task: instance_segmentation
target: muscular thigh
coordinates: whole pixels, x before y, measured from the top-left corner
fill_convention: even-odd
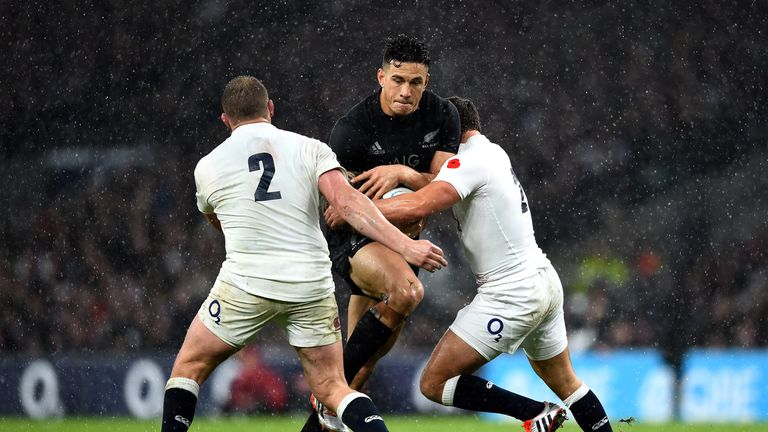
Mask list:
[[[201,306],[198,312],[199,319],[210,331],[220,339],[233,347],[242,348],[265,326],[281,312],[280,305],[266,299],[251,294],[218,279],[206,299]]]
[[[373,242],[362,247],[350,260],[350,278],[366,295],[379,299],[383,299],[397,295],[397,290],[407,290],[419,284],[417,277],[410,266],[401,255],[377,242]]]

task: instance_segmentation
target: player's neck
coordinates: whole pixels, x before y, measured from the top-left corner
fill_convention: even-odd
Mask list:
[[[461,142],[462,144],[467,142],[469,138],[470,138],[477,135],[481,135],[481,133],[477,130],[469,130],[465,132],[464,132],[461,137]]]

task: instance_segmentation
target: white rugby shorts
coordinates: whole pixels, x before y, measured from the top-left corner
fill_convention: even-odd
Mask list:
[[[458,312],[450,330],[463,340],[489,361],[503,353],[513,354],[521,345],[528,357],[534,360],[544,360],[549,359],[563,352],[567,346],[567,338],[563,308],[563,290],[558,274],[551,265],[540,270],[535,276],[517,281],[499,284],[495,283],[492,287],[480,286],[472,302]]]
[[[220,339],[235,348],[241,348],[253,340],[257,333],[274,318],[285,331],[290,345],[299,348],[307,348],[328,345],[341,340],[341,328],[336,300],[333,294],[323,299],[302,303],[285,302],[260,297],[246,292],[230,284],[217,279],[207,298],[200,307],[198,315],[206,327]]]

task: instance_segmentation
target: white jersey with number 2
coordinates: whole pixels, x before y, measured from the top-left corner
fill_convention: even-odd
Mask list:
[[[194,172],[198,209],[204,213],[215,213],[221,223],[225,239],[226,257],[218,277],[224,281],[254,295],[287,302],[304,302],[324,298],[333,292],[334,287],[331,273],[328,247],[319,224],[320,195],[317,180],[322,173],[341,167],[330,147],[320,141],[280,129],[269,123],[256,123],[237,126],[230,137],[199,161]]]

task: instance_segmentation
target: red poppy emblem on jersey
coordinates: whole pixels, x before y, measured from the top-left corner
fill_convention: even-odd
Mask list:
[[[447,165],[447,168],[454,169],[460,167],[460,163],[459,159],[453,159],[449,161]]]

